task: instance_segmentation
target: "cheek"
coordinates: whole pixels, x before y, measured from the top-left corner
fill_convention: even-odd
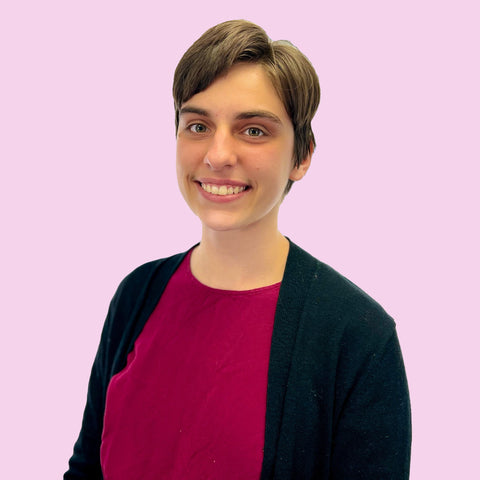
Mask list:
[[[189,142],[185,142],[178,138],[176,149],[176,158],[177,168],[190,168],[194,166],[203,161],[203,150],[201,145]]]
[[[191,157],[187,148],[184,146],[177,143],[176,156],[176,163],[177,173],[181,172],[189,166],[189,160]]]
[[[189,155],[184,148],[177,148],[176,157],[176,171],[177,179],[179,186],[182,191],[185,187],[185,183],[190,173],[190,168],[188,162]]]
[[[271,182],[283,184],[285,179],[288,179],[294,165],[293,155],[290,150],[289,145],[285,145],[284,149],[273,150],[269,156],[269,161],[264,164],[262,169],[262,175],[268,176],[271,180]]]

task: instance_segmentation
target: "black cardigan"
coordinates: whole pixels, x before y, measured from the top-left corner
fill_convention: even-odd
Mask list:
[[[290,242],[290,247],[276,311],[269,364],[264,455],[261,479],[324,479],[367,480],[409,479],[411,434],[410,405],[403,361],[393,321],[379,305],[353,284],[335,271]],[[142,265],[124,279],[112,300],[91,374],[82,427],[64,479],[101,479],[100,448],[106,393],[110,378],[124,368],[128,353],[156,305],[169,279],[184,258],[184,253]]]

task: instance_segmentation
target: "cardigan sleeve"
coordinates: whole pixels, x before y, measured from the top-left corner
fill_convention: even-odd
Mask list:
[[[86,479],[91,480],[102,479],[100,460],[100,449],[107,389],[111,377],[124,367],[128,352],[131,348],[135,339],[156,303],[169,277],[158,275],[160,265],[164,262],[160,260],[142,265],[129,274],[120,284],[110,304],[109,309],[102,332],[100,342],[92,368],[88,386],[87,398],[80,433],[74,447],[73,454],[69,462],[69,469],[64,475],[64,480],[75,480]],[[157,293],[152,294],[152,286],[158,288],[153,288]]]
[[[87,398],[80,434],[74,446],[73,454],[69,462],[69,468],[64,475],[64,480],[102,480],[100,458],[100,449],[107,389],[112,376],[124,368],[129,351],[133,348],[133,344],[159,300],[171,276],[185,256],[185,252],[168,258],[146,263],[137,268],[121,282],[111,302],[92,369],[88,387]]]
[[[73,454],[69,462],[69,469],[64,475],[64,480],[76,480],[85,479],[94,480],[103,478],[100,463],[100,449],[106,393],[109,380],[108,372],[111,371],[111,366],[113,362],[114,352],[118,344],[119,325],[115,328],[115,319],[122,290],[123,284],[121,284],[112,300],[103,329],[99,345],[91,371],[88,387],[87,398],[80,433],[74,447]]]
[[[394,321],[380,305],[355,285],[330,267],[312,257],[292,243],[277,306],[270,360],[265,438],[265,449],[262,479],[359,480],[404,480],[408,478],[411,440],[410,409],[408,388]]]
[[[331,468],[331,480],[357,479],[380,480],[405,480],[409,478],[411,435],[411,420],[409,396],[404,366],[396,331],[394,328],[391,335],[378,351],[371,354],[357,372],[338,414],[333,434]]]

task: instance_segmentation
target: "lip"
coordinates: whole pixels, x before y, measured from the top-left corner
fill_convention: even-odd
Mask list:
[[[241,181],[230,179],[209,178],[207,177],[200,177],[194,179],[195,182],[214,185],[219,185],[219,186],[223,185],[243,187],[249,187],[249,184]]]

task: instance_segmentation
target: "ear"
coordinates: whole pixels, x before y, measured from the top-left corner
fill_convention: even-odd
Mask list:
[[[312,154],[313,154],[313,142],[311,142],[309,151],[306,157],[302,161],[299,166],[295,166],[290,173],[289,179],[293,181],[297,181],[303,178],[307,172],[309,167],[310,167]]]

